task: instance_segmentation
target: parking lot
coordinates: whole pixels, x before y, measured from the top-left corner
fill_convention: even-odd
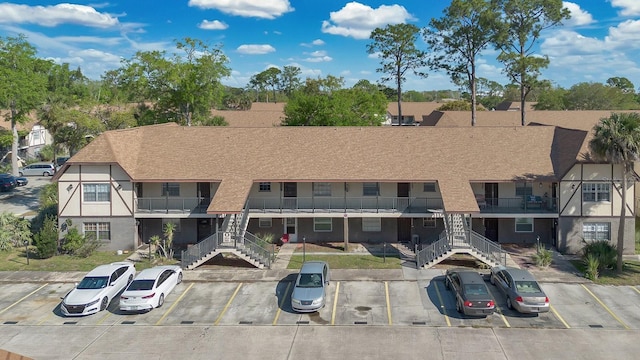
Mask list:
[[[234,282],[183,282],[167,297],[163,307],[142,314],[127,314],[119,311],[117,298],[106,311],[90,316],[75,318],[63,317],[59,308],[60,300],[74,285],[69,283],[44,283],[0,284],[0,325],[60,325],[69,326],[98,325],[121,326],[180,326],[195,325],[218,326],[240,325],[253,326],[277,326],[298,325],[321,326],[415,326],[438,327],[578,329],[600,328],[617,330],[640,329],[640,289],[630,286],[605,286],[590,284],[541,283],[551,302],[551,312],[535,315],[523,315],[507,308],[505,299],[493,285],[487,284],[497,304],[498,312],[486,318],[469,318],[456,313],[454,295],[445,289],[443,277],[413,281],[334,281],[330,284],[325,307],[318,312],[307,314],[294,313],[290,308],[293,274],[278,281]]]

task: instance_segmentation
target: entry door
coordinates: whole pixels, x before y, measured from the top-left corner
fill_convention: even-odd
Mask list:
[[[297,242],[297,218],[285,218],[285,226],[284,233],[289,235],[289,242]]]
[[[198,197],[200,198],[199,203],[199,205],[205,209],[209,206],[211,195],[210,188],[210,184],[206,182],[198,182],[197,185]]]
[[[408,183],[397,183],[397,193],[398,201],[397,210],[400,211],[405,211],[409,205],[410,188],[410,184]]]
[[[499,196],[498,191],[498,184],[496,183],[485,183],[485,199],[487,203],[487,205],[495,207],[499,206],[498,200]]]
[[[495,242],[498,242],[498,219],[493,218],[488,218],[486,219],[485,220],[485,237]]]
[[[207,218],[203,218],[205,219],[198,219],[197,222],[198,220],[197,234],[198,242],[208,237],[213,234],[215,230],[213,225],[213,221],[211,221],[216,219]]]
[[[411,218],[398,218],[397,225],[398,223],[398,235],[397,233],[398,238],[397,241],[400,242],[410,242],[411,240]]]
[[[297,183],[293,182],[284,182],[283,185],[283,208],[293,210],[297,209]]]

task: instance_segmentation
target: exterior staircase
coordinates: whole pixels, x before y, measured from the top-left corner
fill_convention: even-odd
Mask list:
[[[436,242],[422,247],[416,254],[416,266],[419,268],[429,268],[439,263],[455,254],[467,254],[472,256],[491,267],[506,264],[506,251],[503,250],[500,245],[471,230],[469,224],[469,218],[463,214],[443,214],[445,229]]]
[[[265,248],[266,243],[256,236],[246,231],[248,223],[248,206],[241,214],[227,214],[220,229],[214,234],[198,243],[191,246],[182,252],[181,260],[181,264],[183,268],[191,270],[196,268],[220,253],[231,253],[260,269],[269,268],[273,259],[273,251]]]

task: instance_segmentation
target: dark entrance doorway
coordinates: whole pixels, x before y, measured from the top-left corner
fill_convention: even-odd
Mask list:
[[[197,185],[197,190],[199,201],[199,206],[200,210],[206,210],[208,207],[210,203],[211,194],[210,189],[210,184],[206,182],[198,182]]]
[[[398,229],[397,236],[397,241],[400,242],[410,242],[411,240],[411,227],[412,219],[410,218],[398,218],[397,225]]]
[[[214,228],[215,221],[214,223],[215,219],[210,218],[206,218],[202,219],[198,219],[197,235],[198,243],[211,235],[215,232],[215,226]]]
[[[498,242],[498,219],[486,218],[488,219],[484,219],[485,227],[485,237],[495,242]]]
[[[410,188],[410,184],[408,183],[397,183],[397,191],[398,203],[397,207],[398,211],[405,211],[409,205]]]
[[[297,197],[297,183],[291,182],[284,182],[283,185],[283,208],[287,209],[291,209],[293,210],[297,209],[296,199]]]
[[[498,184],[496,183],[485,183],[485,198],[487,205],[492,207],[496,207],[499,205],[498,200],[499,196],[498,191]]]

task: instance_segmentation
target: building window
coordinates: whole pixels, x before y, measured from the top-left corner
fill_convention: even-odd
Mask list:
[[[85,202],[110,202],[110,188],[109,184],[83,184],[83,198]]]
[[[272,218],[259,218],[259,227],[262,228],[271,228],[272,226]]]
[[[176,197],[180,196],[180,184],[178,183],[163,183],[162,186],[162,196],[169,196]]]
[[[379,194],[379,184],[376,182],[365,182],[367,183],[363,183],[363,196],[378,196]]]
[[[365,232],[380,232],[381,230],[381,218],[362,218],[362,231]]]
[[[259,185],[259,192],[271,192],[271,182],[260,182]]]
[[[423,192],[436,192],[436,183],[434,182],[430,182],[428,183],[424,183],[423,186]]]
[[[314,232],[331,232],[332,230],[332,218],[314,218]]]
[[[436,226],[436,218],[423,218],[423,227],[426,228],[435,228]]]
[[[583,223],[583,239],[586,241],[592,241],[605,240],[609,241],[611,239],[610,234],[610,223]]]
[[[521,233],[524,232],[533,232],[534,230],[533,218],[516,218],[515,221],[515,232]]]
[[[610,201],[610,184],[606,183],[583,183],[582,187],[583,197],[583,201],[588,202]]]
[[[533,194],[533,191],[532,184],[524,183],[516,183],[516,185],[515,192],[516,196],[529,196]]]
[[[314,182],[313,185],[313,195],[316,196],[331,196],[331,183],[325,182]]]
[[[101,241],[110,241],[110,223],[100,222],[94,223],[83,223],[83,231],[85,236]]]
[[[180,219],[171,219],[166,218],[162,219],[162,230],[164,233],[165,227],[165,225],[169,223],[174,224],[174,232],[176,233],[181,232],[181,224]]]

